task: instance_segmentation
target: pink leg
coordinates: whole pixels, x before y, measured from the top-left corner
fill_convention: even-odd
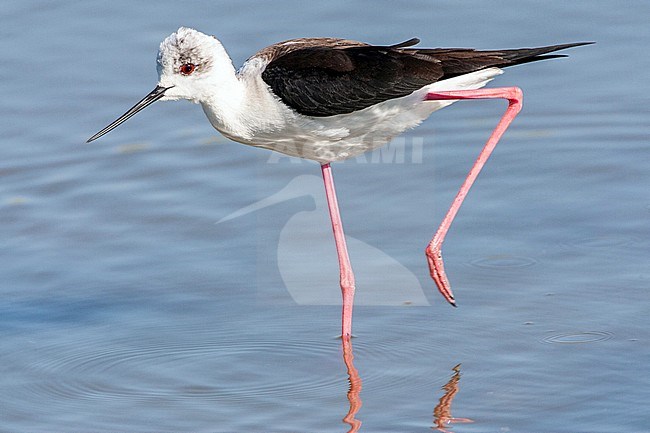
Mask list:
[[[441,251],[442,244],[449,228],[468,192],[499,140],[510,124],[522,108],[523,94],[518,87],[507,87],[505,88],[498,88],[433,92],[426,95],[425,100],[489,99],[498,98],[508,99],[509,104],[507,109],[489,138],[469,172],[446,215],[425,251],[428,261],[431,275],[441,293],[451,305],[456,306],[454,297],[444,270],[444,266]]]
[[[321,166],[330,216],[337,250],[340,269],[340,284],[342,292],[343,301],[342,314],[342,337],[345,338],[351,336],[352,320],[353,303],[355,288],[355,283],[354,276],[350,262],[341,220],[330,164],[328,163]]]

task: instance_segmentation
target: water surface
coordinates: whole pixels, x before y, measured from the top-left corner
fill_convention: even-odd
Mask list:
[[[1,6],[3,51],[0,164],[0,430],[10,432],[178,432],[427,432],[440,427],[455,432],[650,432],[649,236],[650,232],[650,144],[647,84],[650,4],[636,0],[616,8],[606,1],[576,2],[331,2],[312,4],[284,0],[273,2],[14,2]],[[504,108],[502,102],[462,102],[440,112],[378,154],[333,166],[357,277],[359,307],[355,310],[353,352],[337,338],[340,316],[336,259],[316,163],[297,162],[227,141],[212,130],[199,107],[185,103],[156,104],[91,146],[82,142],[154,88],[157,43],[182,24],[219,36],[238,65],[258,49],[276,41],[299,36],[342,36],[377,43],[393,43],[416,36],[426,45],[507,48],[590,40],[598,45],[570,50],[570,58],[511,68],[493,83],[524,88],[526,106],[496,150],[455,221],[444,248],[447,271],[459,303],[457,310],[446,305],[429,279],[423,251],[474,158]],[[262,202],[270,204],[222,221],[242,209]]]

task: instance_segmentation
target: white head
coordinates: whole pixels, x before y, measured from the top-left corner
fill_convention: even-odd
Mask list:
[[[157,69],[159,78],[157,87],[125,113],[109,125],[90,138],[88,142],[92,141],[109,132],[149,105],[158,100],[171,100],[186,99],[196,103],[204,102],[216,93],[221,86],[227,86],[235,76],[234,68],[230,59],[220,42],[214,37],[202,33],[190,28],[182,27],[166,38],[160,45],[157,60]]]
[[[200,102],[214,92],[213,86],[218,84],[220,76],[226,74],[231,75],[234,71],[231,61],[220,42],[213,36],[207,35],[190,28],[182,27],[166,38],[160,45],[157,60],[157,67],[159,78],[158,86],[166,88],[165,95],[160,99],[165,100],[187,99],[196,102]]]

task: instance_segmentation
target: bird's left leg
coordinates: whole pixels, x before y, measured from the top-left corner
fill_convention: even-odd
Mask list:
[[[321,165],[326,195],[337,251],[340,269],[340,284],[342,292],[343,303],[342,310],[342,337],[345,339],[351,337],[352,318],[353,304],[355,288],[355,281],[348,253],[334,185],[330,164],[326,163]]]
[[[507,87],[505,88],[495,88],[472,90],[466,90],[431,92],[426,95],[425,100],[491,99],[498,98],[507,99],[509,104],[505,112],[483,148],[461,187],[443,220],[425,251],[428,261],[431,275],[441,293],[450,304],[456,306],[454,297],[444,270],[444,266],[441,251],[442,244],[452,222],[473,183],[501,137],[522,107],[523,95],[522,91],[516,87]]]

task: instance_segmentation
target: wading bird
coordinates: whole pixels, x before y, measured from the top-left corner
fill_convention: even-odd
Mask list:
[[[509,101],[508,107],[467,176],[443,221],[425,250],[431,275],[441,293],[449,303],[456,306],[445,272],[441,252],[442,242],[469,189],[500,138],[521,108],[522,91],[515,87],[480,89],[502,72],[501,68],[545,59],[565,56],[548,53],[589,43],[584,42],[529,48],[483,51],[471,49],[413,48],[420,41],[416,38],[391,46],[375,46],[351,40],[332,38],[302,38],[285,41],[266,47],[251,57],[237,71],[221,43],[214,37],[182,26],[161,43],[157,59],[159,80],[156,88],[116,120],[90,138],[88,143],[107,133],[155,101],[186,99],[201,105],[211,124],[226,137],[241,143],[320,162],[340,268],[340,283],[343,297],[342,336],[351,336],[352,316],[355,281],[347,250],[330,166],[331,162],[344,160],[384,145],[395,136],[418,125],[433,112],[461,99],[505,98]]]

